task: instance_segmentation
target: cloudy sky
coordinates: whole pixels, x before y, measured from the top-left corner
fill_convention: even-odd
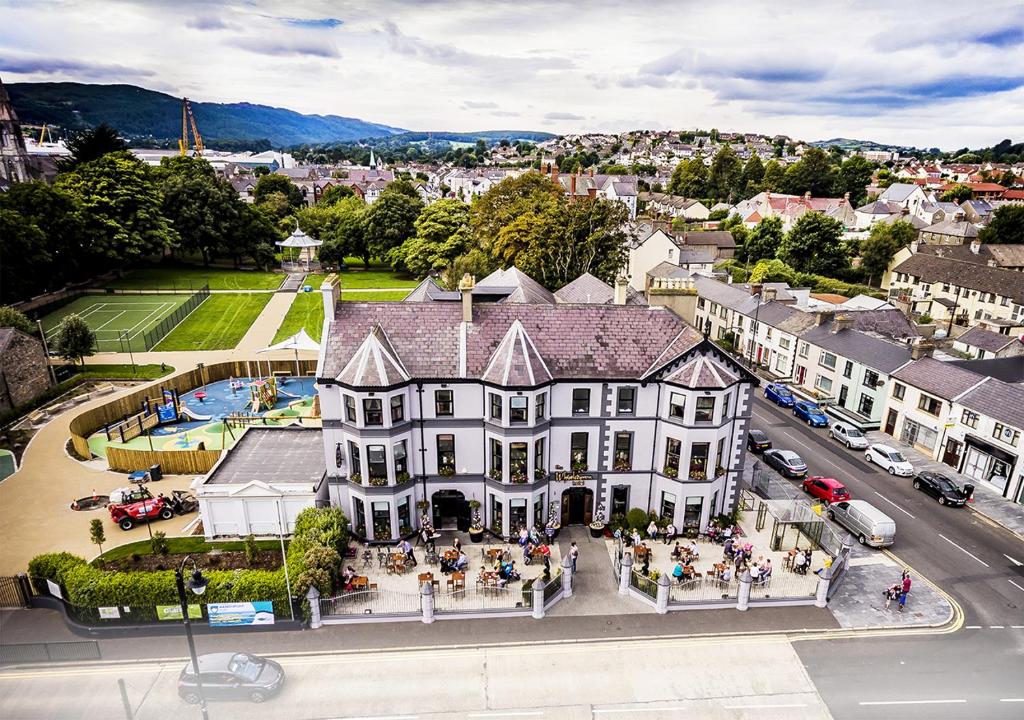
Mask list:
[[[839,136],[948,149],[1024,139],[1024,1],[992,0],[975,6],[938,0],[759,1],[529,0],[375,0],[366,2],[246,0],[0,0],[0,76],[5,82],[69,80],[102,83],[129,83],[205,101],[263,103],[311,113],[344,115],[417,130],[535,129],[556,132],[705,128],[786,134],[811,141]]]

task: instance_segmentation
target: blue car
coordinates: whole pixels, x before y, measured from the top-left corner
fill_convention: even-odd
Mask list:
[[[813,427],[827,427],[829,423],[828,419],[826,415],[819,406],[811,402],[803,401],[799,401],[794,404],[793,409],[794,414],[797,418],[805,421]]]
[[[789,389],[784,384],[768,383],[764,389],[764,396],[767,400],[771,401],[780,406],[790,408],[794,406],[795,398]]]

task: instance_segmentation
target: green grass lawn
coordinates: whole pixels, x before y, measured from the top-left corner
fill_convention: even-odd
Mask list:
[[[136,269],[123,278],[112,283],[111,287],[125,289],[136,289],[199,288],[208,283],[211,290],[276,290],[286,277],[279,273],[186,266],[160,266]]]
[[[134,372],[131,364],[90,364],[82,367],[75,377],[79,378],[102,379],[158,379],[174,372],[174,368],[166,365],[162,370],[160,365],[156,364],[134,365]]]
[[[314,340],[320,341],[323,323],[323,308],[321,294],[317,292],[297,294],[272,342],[277,343],[296,333],[303,327]],[[353,302],[400,301],[407,295],[407,291],[378,291],[372,290],[346,293],[342,290],[342,301]]]
[[[155,351],[211,350],[230,349],[235,347],[272,297],[270,293],[254,294],[216,294],[209,297],[155,347]]]
[[[240,540],[236,541],[219,541],[208,543],[202,536],[189,536],[187,537],[170,537],[166,538],[167,543],[170,554],[206,553],[213,549],[218,549],[226,551],[244,551],[244,542]],[[133,553],[141,555],[152,555],[152,548],[149,539],[119,546],[106,551],[98,558],[104,561],[116,561],[127,557]],[[258,540],[257,545],[260,550],[275,550],[280,548],[280,540]],[[290,540],[286,539],[285,543],[286,547]]]
[[[138,352],[147,350],[144,336],[187,301],[189,296],[185,294],[166,294],[124,295],[101,294],[82,296],[43,317],[42,322],[49,343],[54,344],[56,330],[63,318],[73,313],[84,319],[96,335],[96,350],[103,352],[124,352],[130,349]]]

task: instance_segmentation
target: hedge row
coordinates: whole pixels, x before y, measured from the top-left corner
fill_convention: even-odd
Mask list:
[[[85,559],[67,552],[38,555],[29,563],[29,573],[35,592],[47,595],[47,579],[63,587],[64,598],[72,605],[88,607],[113,606],[149,606],[175,604],[178,600],[174,571],[107,571],[89,564]],[[289,606],[284,570],[216,570],[203,568],[203,573],[209,582],[207,590],[198,600],[203,604],[211,602],[240,602],[270,600],[283,611]],[[309,549],[328,543],[332,550],[342,552],[347,544],[347,521],[339,508],[308,508],[299,514],[287,559],[294,594],[301,598],[308,588],[297,585],[297,581],[308,574],[304,559]]]

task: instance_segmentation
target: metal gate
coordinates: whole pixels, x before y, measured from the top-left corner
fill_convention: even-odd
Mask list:
[[[28,607],[28,599],[30,595],[27,578],[23,576],[0,576],[0,608],[8,609],[15,608],[23,608]]]

